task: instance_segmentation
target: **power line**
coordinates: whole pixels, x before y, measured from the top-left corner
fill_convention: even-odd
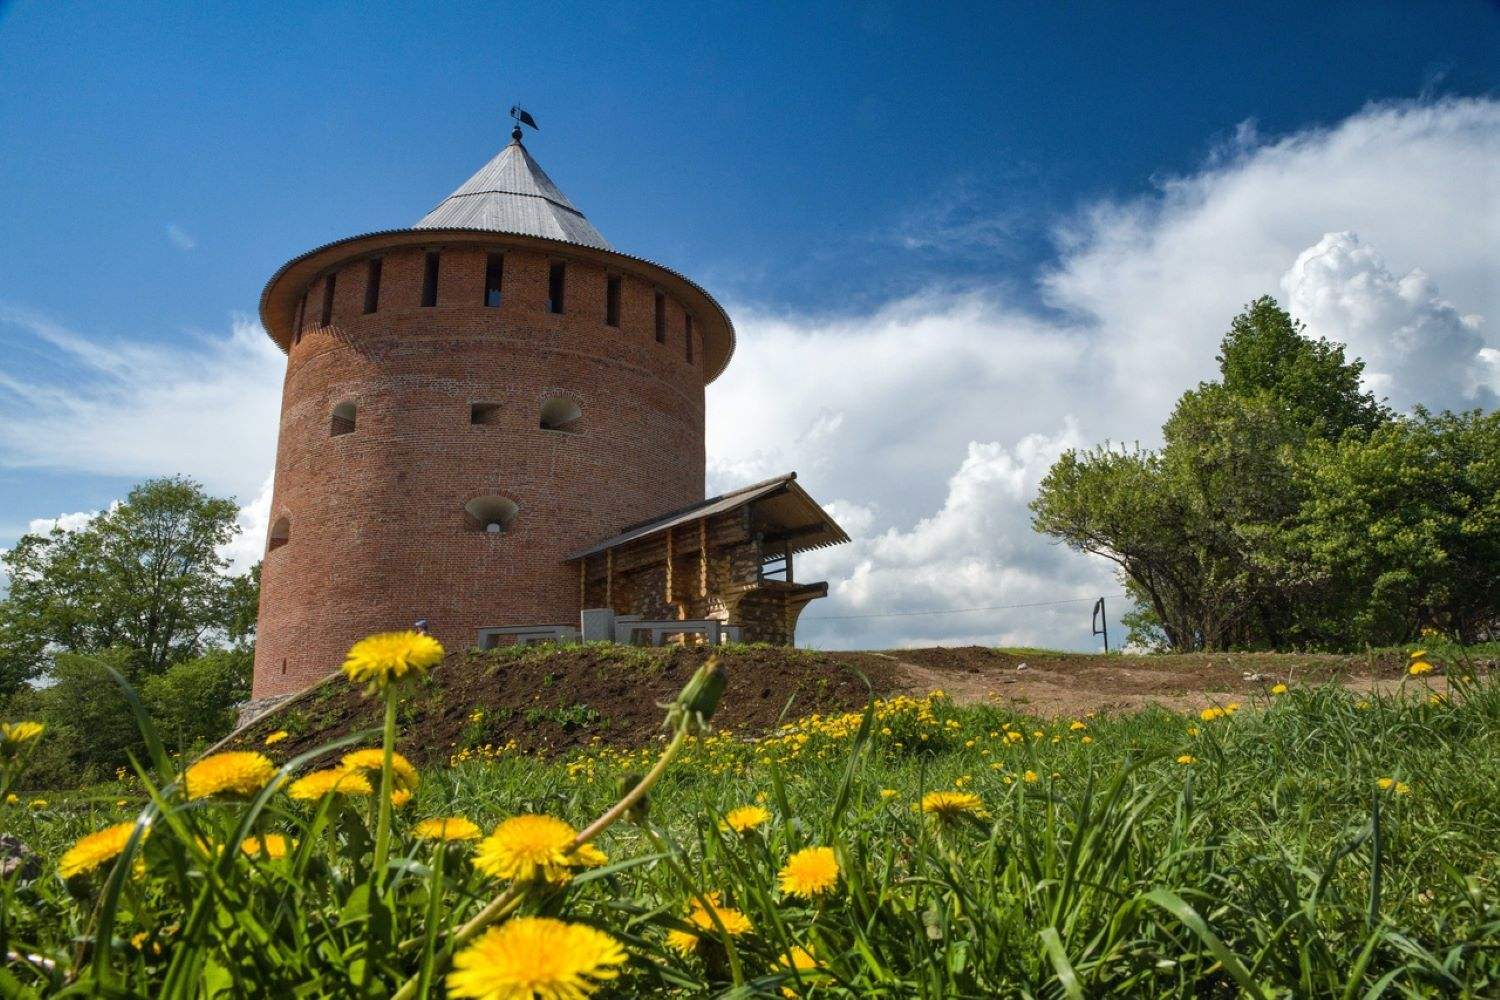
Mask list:
[[[1086,597],[1051,601],[952,609],[940,609],[913,611],[903,611],[841,616],[819,616],[802,618],[802,621],[831,621],[935,615],[1005,610],[1053,606],[1075,603],[1083,603],[1096,601],[1097,597]],[[1104,595],[1110,599],[1124,598],[1124,594]]]

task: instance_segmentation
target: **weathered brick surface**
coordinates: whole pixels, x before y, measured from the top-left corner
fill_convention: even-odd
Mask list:
[[[367,257],[350,260],[337,269],[332,323],[321,327],[323,279],[310,282],[301,333],[291,348],[284,386],[272,518],[288,517],[291,539],[265,556],[253,696],[263,698],[299,689],[335,668],[352,642],[374,631],[405,627],[424,617],[447,647],[467,646],[481,625],[577,621],[579,578],[563,556],[631,524],[704,497],[704,371],[686,360],[684,309],[669,299],[667,343],[656,343],[653,285],[622,265],[620,327],[605,324],[606,271],[587,262],[569,262],[564,314],[546,312],[549,257],[538,252],[507,251],[500,308],[483,306],[486,253],[506,250],[504,236],[491,246],[442,250],[437,307],[420,307],[424,253],[404,248],[384,255],[378,312],[364,314]],[[468,528],[462,508],[470,499],[491,494],[510,498],[520,509],[511,530],[494,536]],[[583,408],[579,434],[542,430],[538,414],[545,398],[566,394]],[[332,410],[345,401],[357,406],[355,431],[330,437]],[[495,422],[472,426],[469,407],[476,402],[500,404]]]

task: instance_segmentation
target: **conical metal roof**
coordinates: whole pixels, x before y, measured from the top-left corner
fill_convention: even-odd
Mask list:
[[[613,251],[612,246],[565,196],[526,149],[515,132],[511,142],[502,151],[412,227],[418,229],[461,229],[484,230],[541,237]]]

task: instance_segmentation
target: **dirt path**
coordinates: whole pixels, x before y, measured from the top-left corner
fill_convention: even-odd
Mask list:
[[[1400,657],[1292,656],[1260,654],[1212,654],[1166,657],[1105,656],[1047,654],[1027,656],[978,647],[902,650],[871,654],[893,662],[900,691],[920,695],[939,688],[959,702],[991,702],[1042,716],[1076,716],[1092,711],[1126,712],[1154,704],[1176,711],[1189,711],[1265,693],[1277,682],[1292,684],[1336,682],[1359,692],[1421,689],[1421,682],[1406,679]],[[1428,679],[1431,690],[1446,690],[1446,683],[1440,677]]]

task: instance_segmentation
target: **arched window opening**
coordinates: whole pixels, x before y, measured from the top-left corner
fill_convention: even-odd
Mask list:
[[[344,402],[335,406],[332,412],[331,419],[330,436],[338,436],[355,432],[357,411],[356,404],[352,402]]]
[[[504,533],[510,529],[519,510],[515,503],[501,496],[492,495],[475,498],[464,505],[466,526],[469,530],[494,534]]]
[[[558,396],[547,399],[542,405],[540,417],[540,425],[542,429],[570,433],[579,433],[582,429],[582,413],[577,403],[566,397]]]
[[[273,523],[270,530],[268,541],[268,551],[273,551],[287,544],[290,538],[290,522],[288,517],[282,516]]]

